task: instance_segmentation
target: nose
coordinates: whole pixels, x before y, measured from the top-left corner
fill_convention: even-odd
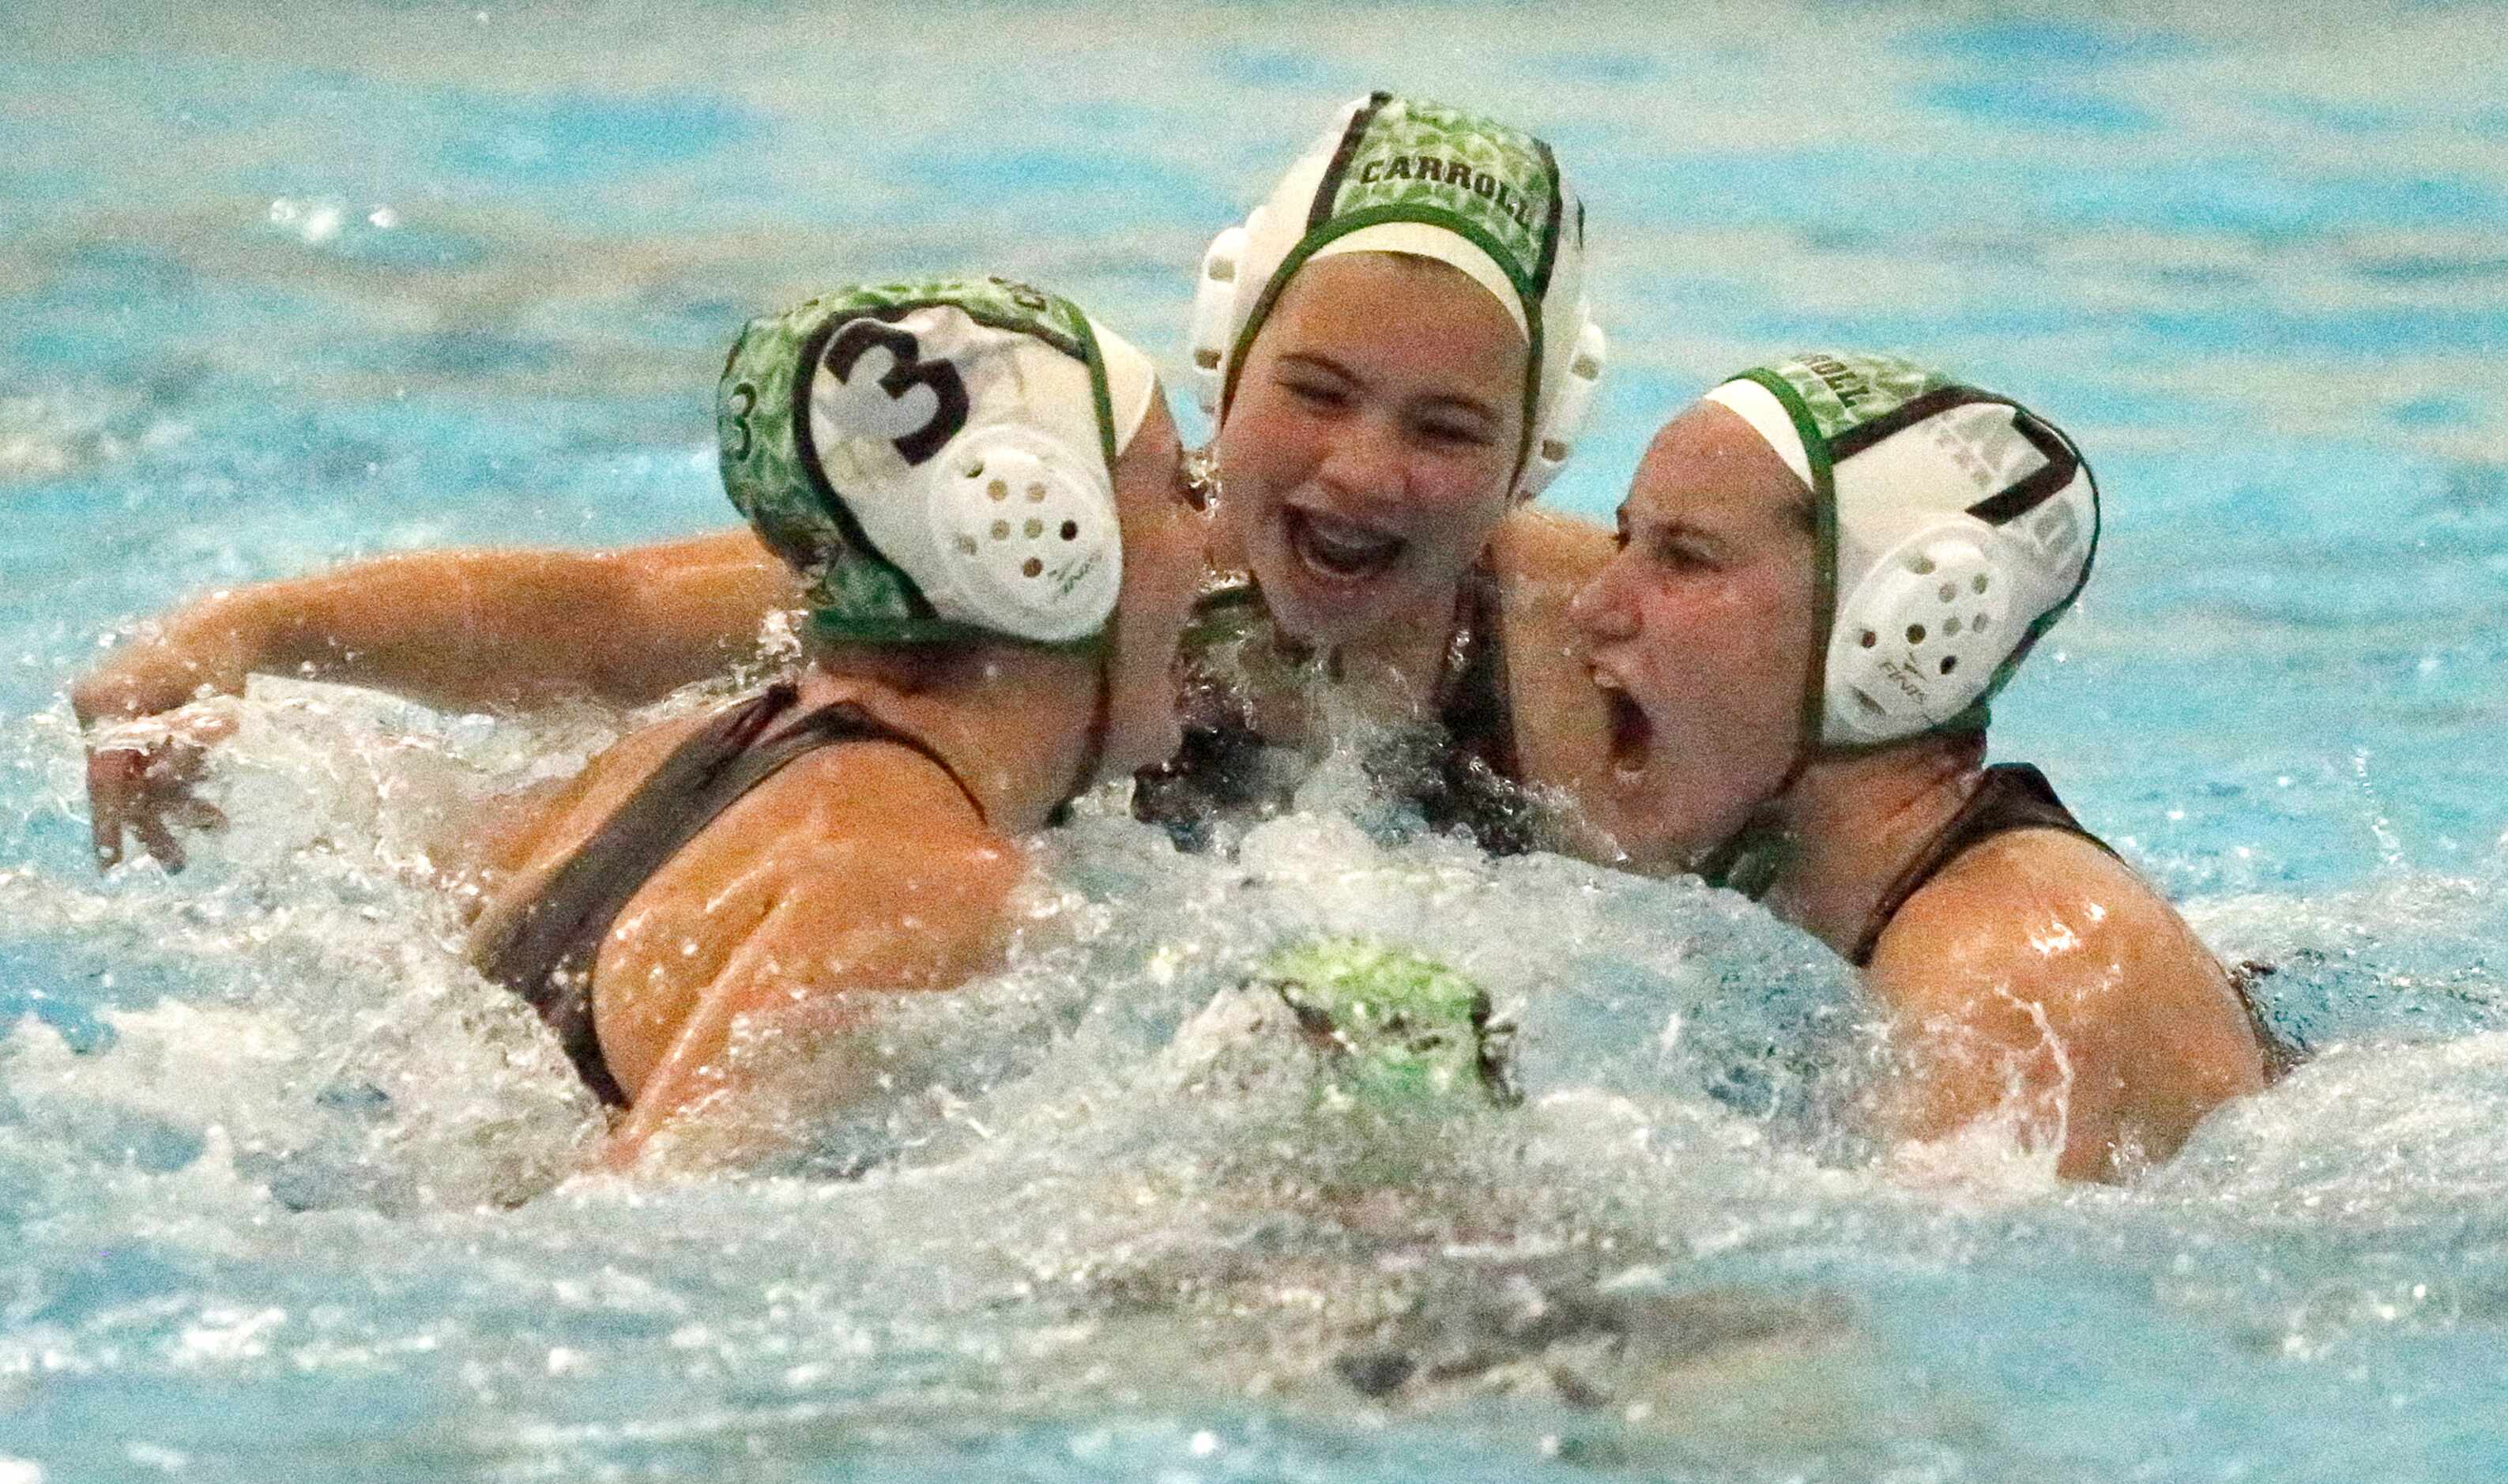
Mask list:
[[[1631,638],[1635,632],[1634,611],[1622,591],[1623,556],[1614,556],[1579,589],[1570,602],[1570,619],[1591,644],[1600,644]]]
[[[1336,492],[1353,497],[1398,500],[1405,496],[1408,477],[1408,454],[1401,434],[1392,418],[1373,412],[1346,420],[1335,428],[1317,469],[1318,480]]]

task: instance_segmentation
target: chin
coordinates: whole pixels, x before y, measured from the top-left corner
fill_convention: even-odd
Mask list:
[[[1285,636],[1322,650],[1342,646],[1371,631],[1374,626],[1373,605],[1355,611],[1347,605],[1307,605],[1293,596],[1272,608],[1275,626]],[[1265,587],[1267,596],[1279,589]]]
[[[1634,861],[1654,860],[1680,853],[1680,846],[1675,835],[1642,800],[1620,798],[1608,800],[1600,809],[1588,804],[1587,817],[1620,851]]]

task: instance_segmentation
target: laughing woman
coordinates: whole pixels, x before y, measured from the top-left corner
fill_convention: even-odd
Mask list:
[[[1213,451],[1223,495],[1221,549],[1249,579],[1205,603],[1186,753],[1143,786],[1139,809],[1190,837],[1214,816],[1276,808],[1297,770],[1268,764],[1330,745],[1333,719],[1348,715],[1413,744],[1381,753],[1378,778],[1435,828],[1462,827],[1494,851],[1547,844],[1613,858],[1610,843],[1579,833],[1541,800],[1572,799],[1603,782],[1604,718],[1582,675],[1566,605],[1579,583],[1609,556],[1606,534],[1527,504],[1568,458],[1602,371],[1604,346],[1584,293],[1584,214],[1547,144],[1522,130],[1436,104],[1381,93],[1351,103],[1242,226],[1224,232],[1205,256],[1190,343],[1201,404],[1219,424]]]
[[[1334,744],[1333,719],[1351,713],[1404,744],[1375,754],[1376,773],[1433,828],[1463,827],[1493,850],[1547,845],[1628,865],[1657,864],[1579,825],[1583,810],[1545,805],[1592,798],[1606,782],[1605,714],[1586,676],[1568,603],[1610,554],[1608,533],[1528,503],[1568,457],[1602,372],[1604,346],[1584,292],[1584,213],[1547,144],[1527,132],[1457,110],[1380,93],[1351,103],[1244,224],[1222,234],[1204,258],[1191,342],[1198,394],[1219,421],[1212,461],[1223,494],[1219,564],[1247,577],[1208,600],[1189,643],[1197,653],[1185,753],[1141,783],[1139,812],[1191,838],[1220,816],[1255,817],[1281,804],[1303,764]],[[247,673],[277,671],[377,686],[447,708],[508,708],[573,693],[632,707],[756,656],[769,612],[803,606],[790,571],[744,529],[617,551],[425,552],[353,564],[326,576],[218,595],[146,627],[76,692],[83,722],[163,718],[201,694],[240,692]],[[169,727],[122,728],[91,756],[99,853],[115,859],[126,825],[152,853],[180,860],[171,831],[204,737],[179,717]]]

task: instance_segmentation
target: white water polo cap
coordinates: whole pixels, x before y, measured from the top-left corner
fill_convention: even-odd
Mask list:
[[[834,639],[878,643],[1011,639],[1050,645],[1088,641],[1105,629],[1121,588],[1123,556],[1112,471],[1156,396],[1155,367],[1144,354],[1063,299],[1003,278],[935,280],[847,288],[749,323],[731,352],[719,388],[718,418],[724,489],[766,545],[807,577],[812,623]]]
[[[1380,92],[1349,104],[1241,226],[1223,231],[1206,251],[1198,282],[1189,348],[1197,397],[1206,415],[1223,418],[1246,352],[1289,279],[1310,259],[1354,251],[1397,252],[1447,262],[1494,294],[1528,339],[1534,375],[1528,379],[1516,490],[1526,498],[1539,492],[1566,463],[1591,408],[1605,361],[1605,338],[1592,320],[1584,288],[1583,213],[1546,143],[1528,133],[1456,109]]]
[[[1819,749],[1869,747],[1932,732],[1982,728],[1989,703],[2038,638],[2070,607],[2088,577],[2099,531],[2099,499],[2090,469],[2067,435],[2015,402],[1904,359],[1877,354],[1812,352],[1728,380],[1706,397],[1742,416],[1813,492],[1819,529],[1822,603],[1827,616],[1823,663],[1814,674],[1805,728]]]

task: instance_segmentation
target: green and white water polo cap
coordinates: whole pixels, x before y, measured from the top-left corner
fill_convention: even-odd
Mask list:
[[[1546,143],[1528,133],[1457,109],[1381,92],[1350,103],[1242,225],[1223,231],[1204,253],[1188,346],[1197,396],[1205,414],[1223,418],[1248,348],[1289,279],[1310,259],[1354,251],[1397,251],[1448,263],[1494,294],[1529,340],[1533,375],[1526,388],[1517,492],[1528,498],[1544,487],[1570,456],[1604,370],[1606,347],[1584,294],[1583,213]]]
[[[767,546],[808,577],[813,622],[835,638],[866,642],[921,642],[1007,638],[1053,645],[1091,639],[1107,625],[1122,583],[1122,551],[1112,471],[1156,396],[1155,367],[1143,353],[1062,298],[1000,278],[931,280],[846,288],[749,323],[731,352],[719,388],[718,420],[724,489]]]
[[[1812,491],[1819,527],[1821,598],[1827,639],[1807,704],[1806,729],[1816,748],[1852,748],[1985,725],[1988,704],[2032,646],[2074,601],[2088,577],[2099,531],[2099,497],[2090,469],[2066,434],[2018,404],[1900,357],[1854,352],[1812,352],[1728,380],[1706,397],[1741,415]]]
[[[1493,1015],[1491,995],[1474,981],[1417,951],[1366,938],[1321,937],[1277,948],[1264,961],[1251,982],[1275,991],[1295,1014],[1305,1033],[1330,1048],[1338,1071],[1354,1088],[1385,1103],[1421,1106],[1459,1096],[1503,1107],[1518,1100],[1512,1062],[1514,1026]]]

